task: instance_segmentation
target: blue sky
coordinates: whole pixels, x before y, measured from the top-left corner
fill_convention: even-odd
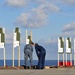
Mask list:
[[[46,57],[46,59],[50,60],[53,59],[53,60],[57,59],[57,54],[58,48],[57,43],[58,45],[57,40],[57,38],[61,36],[65,38],[67,37],[71,37],[72,39],[72,41],[75,36],[75,8],[74,10],[75,6],[75,0],[0,0],[0,27],[5,28],[6,34],[6,59],[12,59],[12,41],[13,35],[12,33],[15,28],[15,27],[19,27],[21,32],[21,59],[24,59],[23,53],[23,49],[25,44],[25,30],[27,29],[29,33],[31,29],[33,37],[33,42],[37,42],[41,45],[44,46],[47,52]],[[0,59],[4,58],[3,57],[2,50],[0,50]],[[33,59],[37,59],[36,54],[34,49]],[[15,59],[17,59],[17,52],[19,51],[15,50]],[[73,48],[72,51],[73,53]]]

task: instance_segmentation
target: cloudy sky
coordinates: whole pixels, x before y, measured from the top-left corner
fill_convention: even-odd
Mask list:
[[[12,59],[12,46],[13,30],[16,28],[14,27],[19,27],[21,32],[21,59],[24,59],[23,53],[23,49],[25,44],[25,32],[27,28],[28,32],[32,31],[32,34],[33,42],[37,43],[36,42],[45,47],[46,51],[47,51],[46,58],[46,59],[50,60],[53,59],[53,60],[57,59],[58,43],[57,39],[61,36],[65,38],[67,37],[71,37],[72,39],[72,41],[75,36],[75,0],[0,0],[0,26],[1,28],[5,28],[6,38],[5,44],[6,48],[6,59]],[[3,50],[0,50],[0,59],[4,58],[3,57]],[[18,51],[16,47],[15,52],[15,59],[17,59],[18,53],[17,55]],[[35,52],[35,49],[34,51],[33,58],[36,59],[37,59]]]

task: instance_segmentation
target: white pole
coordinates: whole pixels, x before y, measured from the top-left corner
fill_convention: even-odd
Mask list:
[[[66,54],[66,66],[67,64],[67,52]]]
[[[72,54],[70,54],[70,61],[72,67]]]
[[[75,52],[74,54],[74,67],[75,65]]]
[[[4,68],[6,65],[6,59],[5,48],[5,41],[4,43]],[[3,32],[5,36],[5,28],[3,28]],[[4,38],[4,40],[5,40],[5,39]]]
[[[75,65],[75,37],[74,39],[74,67]]]
[[[6,56],[5,53],[5,46],[4,49],[4,68],[6,66],[5,57]]]
[[[58,67],[59,65],[59,52],[58,54]]]
[[[0,44],[1,42],[1,32],[0,34]]]
[[[26,29],[26,45],[27,43],[28,33]]]
[[[20,39],[19,41],[18,52],[18,67],[20,67]],[[20,34],[20,29],[19,32]]]
[[[64,65],[64,52],[63,54],[63,67]]]
[[[31,41],[32,39],[32,31],[30,31]]]
[[[18,48],[18,67],[20,67],[20,45]]]
[[[13,52],[12,56],[13,54],[12,61],[12,65],[14,68],[14,30],[13,32]]]

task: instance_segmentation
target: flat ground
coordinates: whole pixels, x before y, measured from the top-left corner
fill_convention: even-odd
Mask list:
[[[0,70],[0,75],[75,75],[75,68],[51,68],[47,69],[40,70],[36,69],[6,69]]]

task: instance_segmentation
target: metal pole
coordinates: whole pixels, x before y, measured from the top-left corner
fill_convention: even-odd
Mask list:
[[[1,42],[1,33],[0,35],[0,44]]]
[[[63,67],[64,65],[64,52],[63,54]]]
[[[58,54],[58,67],[59,65],[59,52]]]
[[[66,66],[67,64],[67,52],[66,54]]]
[[[30,31],[31,41],[32,39],[32,31]]]
[[[72,67],[72,54],[70,54],[70,59],[71,65]]]
[[[74,54],[74,67],[75,65],[75,52]]]
[[[20,67],[20,45],[18,48],[18,67]]]
[[[5,53],[5,46],[4,49],[4,68],[6,66],[5,57],[6,56]]]
[[[12,54],[13,52],[12,56],[13,54],[12,61],[12,65],[14,68],[14,30],[13,32],[13,49]]]
[[[75,65],[75,37],[74,39],[74,67]]]
[[[26,29],[26,45],[27,43],[28,33]]]

